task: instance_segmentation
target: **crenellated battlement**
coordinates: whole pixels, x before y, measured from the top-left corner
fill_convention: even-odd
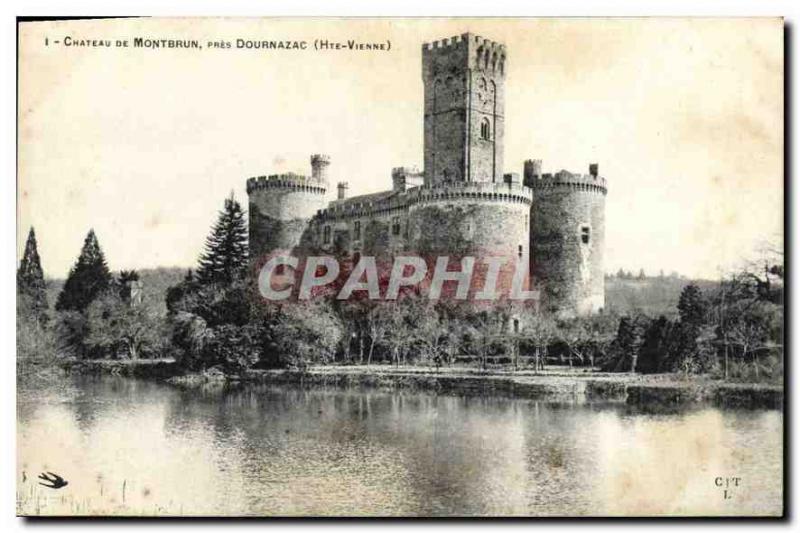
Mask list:
[[[526,182],[535,190],[562,187],[574,188],[580,190],[595,191],[603,194],[607,194],[607,183],[605,178],[590,174],[577,174],[569,172],[565,170],[561,170],[555,174],[549,173],[545,173],[534,177]]]
[[[410,188],[403,192],[375,197],[366,194],[363,200],[355,197],[346,202],[332,203],[329,207],[318,212],[318,217],[326,220],[339,218],[362,217],[400,210],[406,210],[412,205],[424,203],[433,203],[460,200],[482,201],[531,205],[533,196],[532,190],[517,183],[465,182],[457,182],[448,184]]]
[[[426,43],[422,47],[423,72],[447,71],[455,65],[467,66],[493,76],[503,77],[505,72],[506,48],[504,44],[470,33],[466,33],[461,35]]]
[[[474,182],[455,182],[423,187],[415,189],[418,202],[426,201],[444,201],[454,199],[466,199],[487,200],[514,203],[532,203],[532,190],[518,183]]]
[[[250,255],[258,258],[279,249],[387,257],[406,252],[435,255],[492,253],[527,263],[530,280],[540,291],[539,309],[562,317],[595,312],[604,307],[604,269],[606,179],[600,176],[598,163],[588,164],[588,174],[568,172],[543,173],[542,159],[526,159],[521,173],[504,170],[505,83],[507,54],[506,45],[468,32],[423,44],[421,52],[423,91],[423,169],[397,166],[391,169],[391,189],[350,197],[345,176],[337,176],[328,154],[310,154],[310,175],[288,173],[248,178]],[[328,199],[325,190],[336,185],[335,199]]]
[[[500,53],[505,53],[506,49],[504,44],[487,39],[475,34],[468,33],[467,33],[422,44],[423,53],[449,52],[456,48],[465,48],[471,44],[476,47],[481,47],[486,50],[490,50]]]
[[[391,172],[392,178],[403,176],[411,176],[422,175],[422,172],[415,166],[406,167],[405,165],[400,167],[394,167]]]
[[[312,165],[323,164],[330,164],[331,160],[330,156],[325,154],[311,154],[310,159]]]
[[[409,203],[409,192],[382,196],[374,200],[371,195],[366,195],[362,198],[354,197],[345,202],[331,202],[327,208],[318,211],[317,218],[325,220],[369,216],[400,210],[407,210]]]
[[[265,189],[291,189],[321,194],[325,194],[326,190],[325,187],[321,187],[318,181],[310,177],[289,172],[291,173],[276,174],[267,176],[252,177],[248,179],[246,185],[248,195],[253,191]]]

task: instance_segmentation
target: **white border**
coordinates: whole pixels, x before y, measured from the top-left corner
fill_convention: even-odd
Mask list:
[[[11,213],[15,213],[16,140],[16,16],[150,15],[155,16],[434,16],[784,16],[792,31],[792,48],[797,49],[797,24],[800,19],[800,2],[789,0],[565,0],[538,3],[507,0],[486,0],[482,2],[420,0],[353,2],[338,0],[298,0],[280,5],[258,4],[250,0],[174,2],[168,5],[164,0],[82,1],[74,1],[67,5],[56,0],[29,2],[11,0],[2,4],[0,52],[0,65],[4,72],[1,86],[0,156],[1,160],[0,198],[6,222],[0,226],[0,243],[8,255],[3,258],[0,279],[0,312],[2,316],[0,323],[0,366],[0,428],[2,435],[0,442],[0,523],[3,531],[14,531],[33,526],[42,530],[55,530],[63,527],[102,529],[121,526],[130,529],[162,530],[173,526],[219,530],[242,526],[287,530],[300,527],[367,528],[399,527],[385,522],[292,523],[282,522],[157,522],[117,521],[29,522],[15,518],[14,464],[16,419],[15,412],[15,303],[16,232]],[[418,530],[506,526],[535,528],[539,530],[571,529],[583,526],[594,528],[640,527],[643,522],[548,522],[532,521],[519,523],[478,522],[462,523],[430,523],[406,522],[399,526]],[[725,522],[674,522],[666,526],[699,531],[712,527],[761,528],[765,523]],[[787,391],[795,397],[799,361],[794,350],[785,357],[793,361]],[[790,507],[796,515],[798,511],[797,486],[792,486]],[[798,69],[797,54],[791,53],[788,66],[794,74]],[[799,142],[795,132],[788,149],[796,156]],[[792,429],[797,427],[796,402],[790,408]],[[789,234],[797,236],[800,218],[795,215]],[[800,194],[795,185],[790,202],[796,208]],[[792,102],[792,115],[786,118],[796,125],[797,104]],[[791,479],[796,480],[797,458],[793,456]],[[790,327],[795,332],[800,319],[795,312]],[[797,287],[796,267],[790,274],[792,288]],[[791,249],[789,265],[795,265],[796,256]],[[790,177],[793,169],[786,169]]]

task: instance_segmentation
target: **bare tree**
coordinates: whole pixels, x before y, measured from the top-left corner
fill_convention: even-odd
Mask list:
[[[536,371],[544,370],[545,364],[548,354],[548,348],[557,334],[554,322],[549,318],[542,315],[538,315],[528,324],[521,330],[521,337],[530,341],[534,346],[534,367]]]

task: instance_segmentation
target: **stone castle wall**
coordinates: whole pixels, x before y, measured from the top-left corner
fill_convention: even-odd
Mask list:
[[[246,183],[249,197],[249,242],[251,259],[257,259],[275,250],[293,250],[299,247],[307,246],[307,231],[309,223],[316,213],[326,205],[325,197],[326,189],[320,181],[293,174],[285,174],[266,177],[252,178]]]
[[[357,197],[346,203],[335,203],[320,212],[311,222],[309,231],[314,249],[335,255],[352,256],[357,253],[387,259],[400,255],[409,254],[431,259],[441,256],[449,256],[453,264],[467,255],[476,259],[476,272],[482,268],[487,257],[502,257],[505,261],[498,286],[508,289],[519,262],[526,271],[529,260],[529,214],[532,198],[532,191],[518,184],[470,183],[455,183],[436,187],[418,187],[368,201],[369,195],[362,201]]]
[[[504,82],[506,53],[504,45],[471,34],[465,34],[422,46],[422,73],[424,84],[424,166],[427,186],[450,181],[502,181],[504,142]],[[484,121],[488,126],[488,135],[481,134]]]
[[[590,175],[574,175],[562,172],[555,175],[544,174],[531,182],[534,198],[531,213],[530,244],[532,252],[531,267],[534,286],[541,291],[541,309],[551,313],[566,315],[594,313],[604,308],[604,284],[605,206],[606,184],[603,178]]]
[[[401,254],[483,258],[501,256],[509,264],[524,263],[530,275],[529,285],[540,293],[539,308],[550,313],[568,315],[592,313],[604,308],[605,179],[598,175],[597,165],[590,165],[590,174],[573,174],[565,171],[542,175],[540,159],[525,161],[523,182],[517,174],[503,174],[506,46],[471,34],[422,45],[422,73],[424,84],[424,171],[400,167],[393,169],[391,190],[346,199],[347,185],[341,184],[337,201],[325,202],[330,158],[319,154],[311,156],[312,177],[288,174],[248,179],[247,188],[250,199],[250,249],[253,260],[275,250],[334,254],[340,256],[371,255],[385,260]]]

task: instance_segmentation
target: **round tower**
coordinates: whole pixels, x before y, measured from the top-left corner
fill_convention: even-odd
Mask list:
[[[417,188],[409,202],[408,216],[410,249],[432,262],[443,256],[450,257],[450,270],[457,270],[457,264],[463,257],[472,257],[475,261],[472,289],[473,295],[486,285],[490,262],[499,261],[500,269],[494,286],[499,298],[509,297],[518,270],[521,277],[520,289],[528,291],[529,239],[529,215],[532,198],[531,190],[518,183],[462,182]]]
[[[585,315],[600,311],[605,306],[604,281],[605,211],[605,199],[607,192],[606,180],[599,176],[597,163],[590,165],[590,174],[573,174],[564,170],[554,174],[542,174],[538,161],[530,165],[526,162],[525,183],[533,189],[530,236],[532,285],[541,292],[541,310],[561,316]]]
[[[310,239],[308,227],[310,221],[325,204],[325,196],[328,184],[328,169],[330,161],[328,156],[317,154],[311,156],[312,177],[289,173],[247,179],[247,191],[249,198],[249,245],[251,260],[256,261],[270,253],[279,250],[291,251],[306,245]]]

